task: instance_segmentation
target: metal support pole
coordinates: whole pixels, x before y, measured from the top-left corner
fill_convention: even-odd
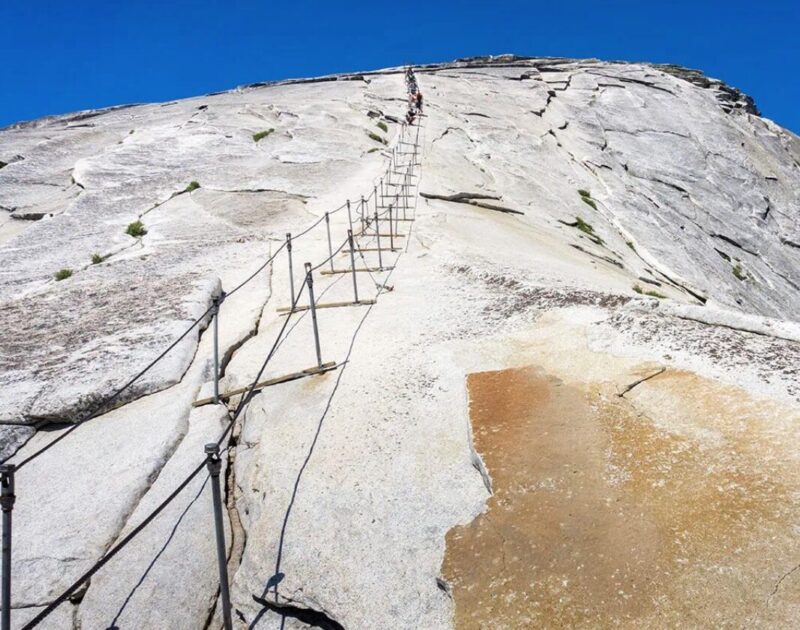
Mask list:
[[[390,251],[394,251],[393,234],[393,227],[392,212],[393,212],[392,208],[392,204],[389,204],[388,210],[389,224],[390,231],[389,235],[390,239]]]
[[[287,233],[286,236],[288,259],[289,278],[290,286],[290,307],[294,312],[295,304],[295,297],[293,276],[292,253],[292,240],[291,233]]]
[[[0,622],[1,630],[11,630],[11,565],[12,543],[12,512],[15,501],[14,479],[15,469],[15,464],[5,464],[0,467],[0,482],[2,486],[2,492],[0,496],[0,504],[2,508],[2,616]]]
[[[218,340],[219,332],[219,319],[220,305],[222,301],[222,296],[215,296],[213,299],[213,308],[212,312],[213,324],[213,350],[214,372],[214,394],[213,401],[215,405],[219,402],[219,344]]]
[[[407,219],[408,199],[408,172],[405,177],[406,181],[406,195],[404,196],[403,215],[403,219],[405,220]]]
[[[311,311],[316,353],[319,368],[322,369],[322,364],[320,344],[315,302],[313,288],[313,281],[312,266],[310,262],[306,262],[305,266],[308,289],[309,293],[310,311]]]
[[[374,209],[376,213],[378,209],[378,202],[377,187],[375,187],[374,190],[375,196],[374,194],[375,201],[375,205]]]
[[[215,443],[205,444],[206,462],[211,481],[216,540],[217,557],[220,580],[220,597],[222,604],[223,621],[225,630],[232,630],[232,621],[227,566],[227,561],[220,486],[221,460],[219,453],[219,445]]]
[[[383,268],[382,261],[382,256],[380,238],[380,232],[378,218],[378,214],[376,211],[374,217],[375,225],[377,242],[377,246],[379,262],[379,268],[381,269]]]
[[[348,215],[349,229],[352,230],[352,223],[351,206],[349,198],[346,202],[347,210]]]
[[[355,267],[354,248],[355,243],[353,237],[352,230],[348,230],[348,237],[350,249],[351,266],[353,279],[354,297],[354,302],[357,303],[359,302],[357,287],[357,276]]]
[[[408,196],[403,197],[403,221],[407,220],[406,219],[406,208],[408,204]],[[397,230],[395,234],[400,234],[400,213],[396,211],[395,216],[395,220],[397,223]]]
[[[0,482],[2,486],[2,492],[0,496],[0,503],[2,509],[2,616],[0,623],[1,630],[10,630],[11,626],[10,616],[11,608],[11,565],[12,543],[12,512],[15,500],[14,480],[15,464],[0,465]]]
[[[327,237],[329,248],[329,257],[330,267],[331,271],[334,271],[334,266],[332,244],[331,238],[330,223],[329,214],[327,211],[325,214],[325,218],[327,233]]]

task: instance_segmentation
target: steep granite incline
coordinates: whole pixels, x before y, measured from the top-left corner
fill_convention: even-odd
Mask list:
[[[426,115],[405,129],[406,92],[402,69],[266,84],[165,104],[131,106],[32,121],[0,131],[0,393],[2,455],[19,463],[59,436],[172,344],[178,345],[115,401],[17,473],[13,613],[20,628],[127,533],[202,460],[202,444],[217,439],[239,401],[192,406],[211,395],[213,345],[209,311],[213,298],[253,278],[222,304],[219,320],[222,392],[306,369],[317,363],[310,313],[284,314],[294,291],[307,303],[302,263],[313,262],[317,301],[347,305],[354,297],[346,232],[355,229],[358,305],[319,309],[320,356],[338,369],[263,389],[236,421],[224,459],[225,520],[235,626],[243,628],[657,627],[676,624],[790,627],[798,612],[800,545],[793,534],[800,514],[800,375],[800,138],[759,116],[753,99],[718,81],[681,67],[506,55],[415,68]],[[40,627],[220,627],[209,485],[201,474],[151,525]],[[380,217],[381,249],[362,217],[386,211],[392,202],[395,226]],[[317,224],[293,244],[291,281],[285,239]]]

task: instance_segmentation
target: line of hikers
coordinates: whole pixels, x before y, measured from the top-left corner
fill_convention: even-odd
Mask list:
[[[418,87],[417,81],[412,69],[409,65],[406,69],[405,78],[408,94],[409,105],[406,120],[408,124],[413,124],[417,114],[422,114],[423,102],[423,97],[421,92]]]

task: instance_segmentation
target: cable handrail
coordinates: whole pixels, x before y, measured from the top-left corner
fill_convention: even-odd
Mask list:
[[[101,400],[88,411],[80,414],[80,418],[72,423],[72,426],[56,438],[15,465],[17,471],[46,452],[73,432],[80,426],[101,414],[114,408],[109,406],[152,369],[216,308],[213,303],[197,318],[193,321],[185,331],[143,369],[107,397]],[[222,294],[223,299],[232,296],[249,283],[270,264],[288,244],[284,240],[274,253],[244,280],[228,292]],[[325,220],[325,213],[310,226],[298,234],[291,237],[293,241],[305,236]],[[326,214],[329,216],[334,214],[347,207],[348,201]],[[368,197],[364,198],[365,202],[375,193],[375,187]],[[391,161],[386,169],[387,175],[392,167]],[[8,456],[4,462],[12,458],[13,454]],[[343,246],[338,249],[336,253],[341,250]],[[383,216],[385,212],[378,215]]]
[[[200,473],[204,466],[208,465],[210,477],[216,475],[215,498],[215,507],[219,508],[219,460],[218,451],[210,451],[207,444],[206,451],[206,458],[183,479],[177,487],[121,540],[112,547],[74,582],[24,626],[22,630],[29,630],[37,625],[64,602],[124,548],[160,514]],[[313,267],[307,262],[305,277],[299,288],[292,296],[291,307],[266,357],[247,390],[239,401],[228,422],[216,443],[217,449],[221,447],[230,434],[237,420],[246,409],[255,396],[259,381],[282,343],[295,326],[286,333],[289,322],[294,314],[299,312],[296,307],[304,289],[308,286],[311,295],[312,273],[332,260],[348,243],[352,242],[364,264],[377,290],[376,299],[387,289],[386,285],[377,282],[370,270],[360,244],[348,229],[348,236],[339,247],[324,260]],[[218,308],[221,300],[215,299],[214,303],[176,340],[143,370],[95,408],[94,413],[113,400],[140,378],[193,330],[202,321],[209,315],[218,316]],[[228,293],[223,293],[221,298],[229,297],[246,285],[259,273],[265,269],[289,243],[288,239],[252,274]],[[79,426],[93,417],[91,415],[84,418],[50,443],[21,462],[16,468],[17,469],[38,457],[74,431]],[[221,595],[224,613],[227,594],[227,568],[221,565]],[[303,236],[332,214],[348,206],[349,202],[324,215],[309,228],[292,239]],[[221,564],[225,562],[224,552],[220,546],[220,536],[224,539],[219,514],[217,516],[218,553],[223,555],[217,558]],[[407,181],[411,165],[405,165],[407,170],[401,186],[404,195],[415,185]],[[387,214],[393,208],[392,203],[382,212],[366,218],[366,225],[370,226],[370,220]],[[318,299],[312,299],[311,310],[313,316],[313,308],[330,286],[320,294]],[[230,603],[228,598],[226,627],[230,627]],[[373,236],[362,232],[361,237],[372,241]],[[374,186],[372,193],[364,200],[365,202],[378,192]],[[395,192],[394,199],[396,204],[400,194]],[[381,192],[383,199],[391,199],[393,196],[384,196]],[[212,461],[217,463],[216,469],[212,469]],[[387,169],[387,177],[392,166],[391,162]],[[402,252],[395,257],[395,262],[400,258]],[[390,223],[389,228],[390,232],[395,229]],[[357,271],[353,263],[353,275]],[[319,344],[316,351],[319,357]],[[376,233],[375,237],[380,239],[380,235]],[[418,142],[419,128],[416,133]]]
[[[137,526],[107,552],[38,614],[24,626],[22,630],[29,630],[42,621],[60,605],[69,599],[71,595],[96,573],[153,521],[186,487],[201,471],[206,465],[206,458],[178,485],[175,490],[145,517]],[[247,394],[242,400],[216,443],[220,447],[233,427],[237,419],[252,399],[253,392],[264,370],[270,361],[291,317],[291,312],[280,329],[270,352],[253,381]],[[295,305],[307,282],[305,279],[293,301]]]

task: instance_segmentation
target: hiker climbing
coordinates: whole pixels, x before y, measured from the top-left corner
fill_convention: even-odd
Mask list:
[[[409,125],[413,123],[417,115],[422,112],[422,96],[420,91],[412,68],[408,66],[405,72],[405,78],[408,94],[408,110],[406,116],[406,121]]]

